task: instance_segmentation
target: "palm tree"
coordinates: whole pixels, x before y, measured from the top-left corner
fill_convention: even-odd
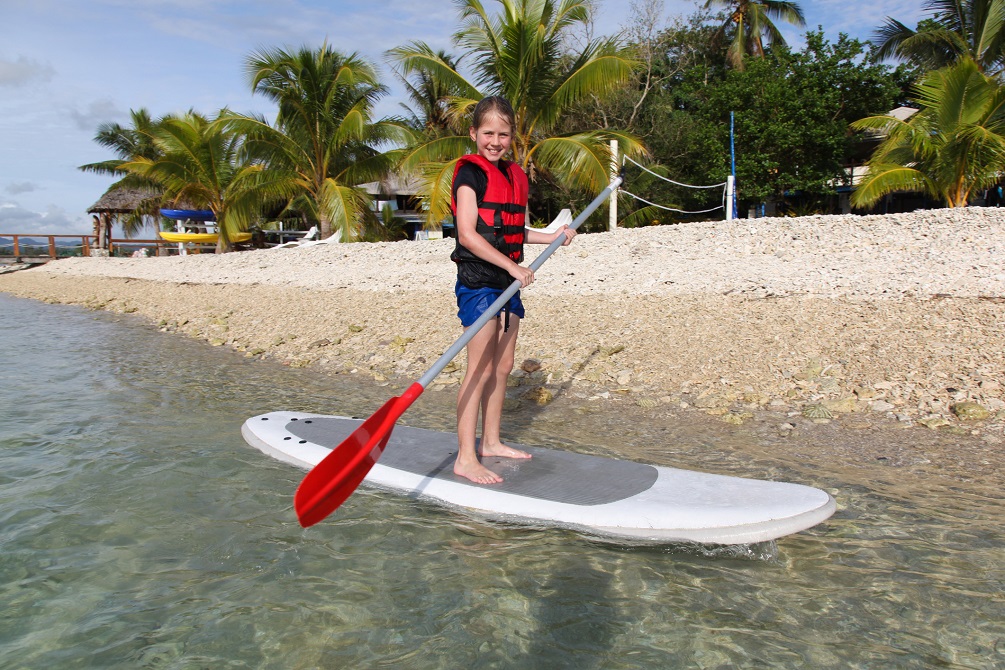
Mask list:
[[[727,62],[739,71],[744,69],[743,59],[748,54],[757,57],[763,57],[766,45],[786,45],[785,41],[773,20],[782,20],[802,28],[805,22],[802,10],[798,3],[782,0],[706,0],[705,10],[717,6],[726,8],[727,18],[718,33],[720,37],[732,30],[732,38],[727,53]]]
[[[918,191],[946,201],[948,207],[966,206],[971,192],[995,184],[1005,169],[1005,88],[979,70],[977,64],[967,58],[952,66],[927,74],[916,88],[917,98],[923,108],[904,122],[889,116],[874,116],[852,123],[854,129],[880,131],[887,136],[867,162],[868,173],[851,197],[852,205],[868,207],[887,194],[897,191]]]
[[[325,45],[315,50],[304,47],[294,52],[278,49],[251,54],[245,66],[252,90],[276,102],[279,108],[274,128],[261,118],[233,115],[229,119],[239,131],[246,134],[248,150],[265,160],[271,169],[297,180],[300,195],[294,204],[306,209],[311,217],[318,222],[322,238],[329,238],[336,230],[344,242],[361,238],[367,219],[375,216],[370,210],[370,199],[357,185],[379,179],[388,173],[397,157],[394,152],[380,153],[375,147],[394,142],[405,144],[414,137],[403,124],[387,120],[373,121],[373,106],[387,90],[379,82],[374,68],[356,54],[344,55]]]
[[[515,110],[512,158],[533,178],[543,173],[566,187],[597,192],[608,182],[610,165],[609,139],[618,138],[625,153],[639,155],[642,151],[639,141],[627,134],[611,130],[558,133],[557,129],[562,113],[594,97],[602,98],[628,82],[636,64],[622,52],[614,39],[589,40],[579,53],[568,54],[563,51],[563,39],[572,28],[589,24],[588,4],[580,0],[498,0],[502,13],[490,17],[479,0],[456,0],[463,23],[453,40],[464,51],[462,58],[473,65],[474,81],[469,81],[454,65],[417,41],[388,52],[406,76],[420,72],[457,92],[448,103],[454,119],[466,119],[480,99],[491,94],[506,96]],[[467,132],[428,140],[412,148],[404,155],[401,166],[405,171],[422,173],[429,224],[436,224],[449,213],[450,187],[455,160],[472,148]]]
[[[234,233],[247,230],[265,202],[289,196],[292,192],[292,181],[280,172],[265,169],[261,162],[250,162],[244,156],[241,137],[228,122],[229,112],[222,110],[216,122],[192,112],[162,121],[150,134],[158,154],[155,158],[138,157],[120,165],[120,169],[156,183],[163,191],[164,202],[180,203],[213,211],[218,231],[217,253],[229,251]]]
[[[427,71],[420,70],[412,73],[411,77],[406,76],[399,71],[394,72],[405,87],[412,106],[400,102],[401,107],[407,112],[409,124],[430,139],[441,137],[448,134],[461,134],[467,130],[452,113],[449,105],[450,99],[462,93],[457,86],[436,77]],[[435,52],[429,50],[428,57],[439,61],[456,71],[459,66],[459,60],[442,50]],[[417,49],[428,48],[423,45],[417,45]]]
[[[928,70],[938,69],[967,58],[973,60],[981,71],[989,75],[1000,76],[1005,65],[1005,0],[927,0],[924,7],[933,13],[933,18],[920,23],[917,30],[912,30],[899,21],[888,17],[885,24],[876,31],[877,52],[880,57],[896,57],[910,61]]]
[[[82,171],[115,176],[120,178],[108,188],[106,193],[125,190],[150,193],[150,197],[146,199],[131,213],[117,217],[126,237],[131,237],[139,232],[152,221],[154,226],[159,219],[160,200],[157,185],[149,180],[122,170],[121,166],[125,163],[140,158],[156,159],[160,152],[152,137],[153,131],[162,120],[154,120],[145,108],[130,111],[132,125],[128,126],[109,122],[100,125],[94,138],[95,142],[113,152],[117,158],[78,166]]]

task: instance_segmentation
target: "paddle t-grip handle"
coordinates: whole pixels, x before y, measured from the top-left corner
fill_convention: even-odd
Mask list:
[[[515,279],[510,285],[462,335],[459,339],[452,344],[424,375],[415,382],[425,389],[460,352],[488,321],[492,319],[521,288],[521,282]],[[590,204],[586,206],[567,227],[575,231],[621,184],[624,178],[618,175]],[[565,236],[559,236],[539,255],[527,267],[536,272],[564,242]]]

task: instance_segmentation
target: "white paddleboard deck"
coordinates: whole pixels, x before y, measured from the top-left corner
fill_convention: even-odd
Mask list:
[[[478,485],[452,474],[457,448],[457,435],[399,425],[395,427],[382,457],[367,475],[365,483],[467,509],[483,516],[522,523],[566,527],[600,538],[640,542],[693,542],[711,544],[745,544],[767,541],[812,527],[833,515],[836,505],[830,494],[810,486],[717,475],[536,447],[518,446],[534,456],[530,459],[486,458],[483,464],[504,478],[502,484]],[[357,419],[282,411],[251,417],[241,428],[247,443],[280,460],[309,470],[322,460],[363,422]]]

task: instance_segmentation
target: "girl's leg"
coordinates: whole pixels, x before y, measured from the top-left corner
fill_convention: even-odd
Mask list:
[[[482,419],[482,429],[480,450],[481,456],[499,456],[513,458],[530,458],[529,454],[521,450],[514,449],[502,443],[500,435],[502,411],[506,393],[508,377],[514,366],[515,349],[519,330],[520,318],[510,314],[510,324],[507,331],[502,326],[495,330],[496,343],[492,371],[485,383],[481,399]]]
[[[482,328],[467,345],[467,369],[459,390],[457,406],[457,423],[459,450],[454,467],[454,473],[477,483],[486,484],[502,482],[502,478],[484,467],[478,459],[475,446],[478,417],[486,384],[493,375],[494,364],[499,336],[497,332],[503,330],[497,319]]]

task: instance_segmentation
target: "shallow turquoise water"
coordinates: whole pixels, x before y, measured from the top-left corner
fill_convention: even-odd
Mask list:
[[[609,418],[564,414],[559,406],[535,415],[517,413],[512,427],[521,441],[754,476],[776,476],[827,488],[838,495],[839,513],[817,528],[768,544],[722,550],[683,546],[636,549],[606,546],[565,531],[505,527],[386,494],[360,490],[331,520],[305,531],[297,525],[291,507],[292,494],[303,473],[248,448],[238,432],[245,417],[278,408],[366,416],[389,396],[388,389],[257,362],[139,324],[131,318],[0,297],[0,535],[0,667],[7,668],[460,668],[931,668],[989,668],[1005,666],[1005,559],[1001,492],[948,484],[918,491],[851,481],[795,463],[733,458],[728,443],[683,429],[657,435]],[[415,426],[448,429],[453,413],[449,395],[428,392],[405,418]]]

